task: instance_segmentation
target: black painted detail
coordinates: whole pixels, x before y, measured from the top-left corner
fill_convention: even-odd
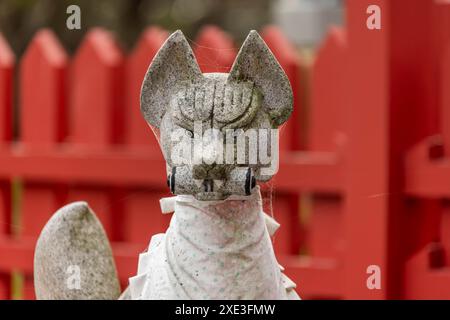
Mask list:
[[[175,179],[176,171],[176,167],[173,167],[172,170],[172,174],[170,176],[170,190],[174,195],[175,193]]]
[[[250,195],[251,193],[251,182],[252,175],[251,168],[248,168],[248,170],[246,174],[245,189],[245,193],[246,195]]]

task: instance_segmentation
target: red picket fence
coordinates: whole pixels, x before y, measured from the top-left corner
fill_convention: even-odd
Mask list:
[[[43,30],[37,33],[21,60],[18,78],[18,119],[19,138],[12,142],[12,108],[14,58],[5,41],[1,40],[0,99],[1,123],[6,125],[2,133],[0,176],[1,194],[1,218],[0,259],[1,283],[0,299],[11,296],[11,271],[21,272],[25,277],[24,298],[33,298],[32,263],[35,240],[53,212],[66,203],[82,199],[88,201],[101,220],[112,243],[121,279],[124,287],[129,277],[135,274],[138,254],[144,250],[151,236],[166,229],[170,218],[160,213],[159,198],[169,195],[165,182],[165,164],[156,140],[141,115],[139,109],[139,98],[141,82],[151,60],[168,35],[167,31],[153,26],[144,32],[133,51],[128,56],[122,52],[111,34],[101,29],[92,29],[86,36],[74,57],[69,58],[51,30]],[[210,25],[202,30],[194,44],[194,50],[204,72],[226,72],[231,66],[238,50],[228,34]],[[287,192],[280,194],[275,202],[280,211],[279,218],[287,225],[276,239],[277,252],[296,254],[294,226],[295,217],[291,208],[297,209],[297,195]],[[280,40],[290,52],[285,61],[287,72],[294,82],[299,65],[294,48],[286,45],[288,40],[271,27],[262,32],[277,54]],[[12,202],[13,188],[20,189],[20,199]],[[20,211],[20,219],[12,221],[13,212]]]
[[[274,179],[273,212],[282,226],[274,241],[276,253],[287,274],[296,282],[303,298],[374,299],[397,298],[450,298],[450,268],[446,257],[450,252],[450,161],[448,156],[450,147],[450,93],[446,88],[450,86],[450,4],[446,2],[391,0],[347,0],[346,28],[332,28],[317,54],[313,68],[309,108],[302,104],[307,83],[301,72],[306,68],[298,52],[275,26],[266,27],[260,32],[291,80],[295,98],[295,114],[282,129],[282,149],[280,171]],[[109,33],[101,29],[93,29],[87,35],[74,57],[69,57],[51,32],[46,29],[37,33],[20,62],[18,81],[14,81],[15,59],[5,40],[0,35],[0,298],[10,298],[12,274],[24,277],[24,298],[33,298],[32,267],[35,240],[46,221],[57,208],[70,201],[86,199],[99,216],[111,240],[122,284],[135,273],[138,255],[146,246],[152,234],[165,231],[169,217],[160,214],[159,198],[168,195],[165,179],[164,164],[158,144],[139,112],[139,90],[148,64],[168,35],[167,31],[154,27],[145,30],[131,54],[123,53]],[[239,47],[228,34],[213,25],[203,28],[192,45],[203,72],[226,72],[230,68]],[[379,5],[382,11],[382,30],[369,30],[366,25],[368,5]],[[374,265],[381,270],[381,289],[369,289],[367,269]],[[18,112],[13,112],[13,84],[17,84]],[[20,134],[13,139],[13,130]]]

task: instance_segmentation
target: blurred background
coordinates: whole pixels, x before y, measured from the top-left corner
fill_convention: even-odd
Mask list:
[[[54,212],[67,202],[86,200],[99,217],[111,242],[122,286],[126,287],[128,278],[136,273],[138,254],[145,249],[152,234],[166,230],[170,217],[160,213],[159,198],[169,196],[166,184],[165,164],[156,141],[139,112],[140,87],[148,65],[170,32],[180,28],[188,38],[203,72],[227,72],[250,29],[257,29],[288,75],[294,94],[294,113],[281,132],[280,170],[271,182],[264,185],[264,209],[282,224],[273,240],[277,258],[289,277],[297,283],[299,294],[305,299],[450,299],[450,158],[450,1],[435,0],[99,0],[95,1],[31,0],[0,0],[0,299],[34,299],[33,260],[35,242],[43,227]],[[81,11],[81,29],[69,30],[66,26],[69,5],[78,5]]]
[[[316,45],[323,36],[328,25],[342,23],[342,0],[249,0],[245,1],[235,0],[116,0],[83,1],[25,0],[10,1],[5,0],[0,2],[0,28],[17,54],[21,55],[34,34],[39,28],[48,27],[55,31],[61,41],[69,52],[74,52],[86,32],[94,26],[102,26],[114,32],[124,48],[131,48],[144,28],[150,25],[157,25],[168,30],[180,29],[192,40],[200,28],[207,24],[213,24],[229,32],[238,42],[242,41],[250,29],[258,29],[270,23],[278,23],[291,40],[298,44]],[[65,26],[67,17],[66,8],[73,4],[80,6],[82,14],[82,29],[75,31],[68,30]]]

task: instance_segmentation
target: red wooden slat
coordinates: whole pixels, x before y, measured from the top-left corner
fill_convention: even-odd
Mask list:
[[[405,271],[405,275],[408,280],[405,287],[405,299],[415,299],[413,300],[422,299],[426,300],[430,299],[445,300],[450,299],[450,295],[448,289],[450,285],[450,271],[448,268],[436,269],[429,269],[427,264],[422,263],[428,259],[428,251],[424,249],[421,253],[410,260]]]
[[[71,96],[71,116],[70,139],[71,144],[82,150],[108,150],[123,139],[124,129],[124,92],[123,87],[124,75],[123,70],[124,58],[122,53],[111,34],[101,28],[95,28],[86,35],[74,58],[72,69]],[[94,189],[89,186],[77,186],[70,189],[69,194],[69,201],[86,200],[99,217],[109,237],[117,240],[121,235],[117,233],[118,229],[114,227],[115,217],[121,217],[122,213],[120,208],[112,204],[113,189],[108,188]]]
[[[65,52],[52,32],[48,30],[44,30],[37,33],[30,44],[22,60],[20,72],[20,100],[21,104],[20,133],[21,142],[25,148],[30,149],[55,148],[57,143],[64,138],[66,127],[66,108],[65,104],[67,57]],[[49,187],[36,184],[31,185],[29,182],[25,181],[22,199],[22,234],[37,236],[47,220],[60,204],[56,185]]]
[[[264,210],[268,213],[273,213],[273,215],[276,220],[281,226],[275,235],[273,243],[275,252],[277,256],[282,255],[296,255],[300,253],[300,246],[302,243],[304,233],[300,231],[300,213],[299,209],[300,205],[300,200],[298,196],[293,196],[277,191],[276,187],[274,187],[272,196],[272,202],[266,203]],[[268,207],[270,205],[273,207]]]
[[[66,73],[68,62],[66,53],[52,32],[44,29],[36,34],[26,51],[21,61],[20,76],[20,140],[24,148],[30,149],[52,149],[65,138],[66,128]],[[39,182],[24,181],[22,194],[20,235],[25,236],[38,236],[43,227],[50,217],[62,203],[61,194],[63,187],[56,185],[48,185],[45,181]],[[31,275],[26,275],[25,287],[33,288]]]
[[[448,117],[450,107],[448,97],[448,86],[450,75],[448,75],[449,66],[450,62],[448,61],[450,37],[450,3],[447,1],[435,1],[433,16],[433,46],[431,46],[430,50],[434,54],[430,54],[430,58],[433,70],[438,70],[438,77],[441,83],[433,89],[437,90],[435,94],[439,104],[439,109],[435,111],[440,111],[439,118],[439,123],[443,137],[444,151],[447,156],[450,156],[450,124]]]
[[[448,159],[450,152],[450,122],[448,118],[450,115],[450,94],[448,89],[450,86],[450,31],[445,28],[447,39],[447,45],[443,48],[443,52],[441,62],[441,78],[440,76],[441,84],[441,102],[442,136],[444,152]],[[447,201],[446,205],[442,205],[440,234],[440,239],[444,250],[447,255],[450,254],[450,207]],[[447,18],[445,27],[447,28],[450,24],[450,3],[447,3],[446,7],[441,9],[445,12]],[[450,269],[446,274],[450,279]]]
[[[318,151],[337,151],[345,136],[346,125],[345,120],[347,116],[345,96],[346,50],[345,32],[338,28],[332,28],[317,54],[313,68],[312,74],[310,119],[308,123],[309,129],[308,144],[309,150]],[[312,210],[309,223],[308,244],[309,253],[314,257],[337,257],[342,250],[343,234],[343,215],[342,200],[340,195],[323,195],[317,194],[313,196]]]
[[[441,96],[441,111],[442,135],[445,155],[450,155],[450,119],[450,93],[447,89],[450,85],[450,41],[449,41],[444,53],[442,61],[441,74],[441,87],[443,88]]]
[[[421,198],[427,197],[429,199],[443,198],[450,199],[450,193],[448,189],[450,142],[450,123],[448,119],[450,107],[450,97],[447,89],[450,83],[450,3],[443,1],[436,1],[434,5],[431,25],[433,26],[432,43],[429,50],[429,70],[432,71],[433,80],[439,80],[438,85],[433,81],[427,81],[432,88],[424,88],[435,93],[433,97],[438,99],[439,109],[435,108],[429,102],[426,106],[427,115],[440,111],[440,137],[430,137],[417,144],[408,154],[406,164],[406,193]],[[448,299],[447,287],[450,277],[447,258],[450,251],[450,225],[449,204],[448,200],[436,202],[439,207],[436,214],[431,214],[430,210],[420,210],[422,220],[410,229],[416,234],[429,236],[412,248],[412,257],[406,262],[405,283],[405,297],[413,299]],[[442,257],[438,265],[432,260],[436,258],[437,251]],[[434,222],[437,215],[437,229]],[[437,71],[437,77],[433,76],[435,71]],[[430,245],[423,247],[424,242]]]
[[[172,196],[165,186],[159,189],[150,188],[142,189],[130,189],[126,198],[123,200],[125,208],[126,216],[122,224],[124,240],[134,243],[140,243],[148,245],[152,236],[156,234],[165,232],[169,225],[171,214],[162,214],[159,201],[162,197]]]
[[[0,256],[4,257],[8,257],[8,259],[0,259],[0,272],[10,271],[14,269],[19,269],[29,274],[33,272],[33,261],[35,242],[35,237],[21,237],[20,239],[9,237],[0,237]]]
[[[11,187],[10,182],[0,181],[0,236],[8,236],[11,232],[11,209],[12,205],[11,200]],[[8,299],[11,295],[11,279],[9,274],[10,270],[2,271],[0,269],[0,299]],[[0,255],[0,260],[9,258],[9,257]]]
[[[405,191],[409,196],[433,198],[450,198],[450,191],[448,187],[448,182],[450,178],[450,162],[448,158],[434,159],[430,157],[430,150],[438,148],[442,150],[442,139],[433,136],[424,140],[409,150],[409,151],[405,158]]]
[[[344,239],[344,231],[345,225],[343,220],[344,216],[344,211],[342,202],[342,198],[340,195],[314,194],[312,201],[311,213],[310,214],[308,226],[308,252],[312,257],[333,258],[340,257],[343,249]]]
[[[165,162],[159,154],[138,153],[127,150],[113,150],[106,152],[85,151],[77,153],[69,148],[50,152],[29,151],[16,147],[4,152],[0,169],[0,178],[8,178],[19,175],[29,180],[42,180],[50,182],[55,182],[100,185],[117,185],[129,187],[156,187],[166,191]],[[278,190],[289,193],[296,193],[304,191],[316,191],[324,193],[338,193],[344,190],[345,184],[343,162],[333,153],[317,152],[295,152],[282,154],[280,158],[280,170],[274,178]],[[40,170],[36,171],[37,166]]]
[[[346,38],[345,31],[339,28],[333,27],[329,32],[323,44],[317,54],[313,68],[312,76],[311,99],[311,104],[309,128],[309,149],[316,151],[334,151],[338,143],[338,138],[344,134],[346,115],[345,86],[346,60]]]
[[[166,162],[157,155],[129,152],[122,150],[113,150],[106,152],[84,151],[77,149],[69,149],[57,150],[49,152],[24,150],[19,146],[5,152],[1,162],[5,164],[0,169],[0,177],[11,177],[18,175],[28,180],[35,181],[58,182],[91,185],[116,185],[134,187],[156,186],[160,187],[167,186],[165,181],[166,175],[162,170],[154,170],[155,167],[163,168]],[[39,171],[35,170],[38,166]]]
[[[86,148],[103,149],[109,148],[111,143],[116,143],[123,139],[123,122],[124,110],[123,103],[124,99],[122,86],[124,78],[123,70],[124,58],[122,53],[111,34],[101,28],[95,28],[88,33],[74,57],[72,72],[71,112],[70,141],[75,144]]]
[[[281,256],[279,259],[280,264],[285,267],[285,272],[297,285],[297,291],[302,299],[339,299],[342,297],[344,284],[342,275],[343,271],[342,265],[333,259],[329,259],[319,258],[311,259],[308,257],[286,256]]]
[[[300,114],[299,91],[300,85],[299,80],[300,64],[300,60],[295,49],[278,27],[272,26],[268,26],[262,30],[261,35],[264,40],[275,56],[288,77],[291,83],[294,96],[294,110],[291,117],[281,130],[280,141],[280,149],[284,151],[297,149],[300,147],[299,124]],[[276,240],[274,243],[276,254],[298,254],[305,235],[300,225],[300,203],[298,194],[285,194],[278,192],[275,196],[275,200],[273,204],[273,210],[275,217],[282,226],[276,235]],[[275,178],[275,192],[277,189],[277,178]]]
[[[65,126],[65,116],[66,108],[65,101],[66,71],[68,62],[66,54],[56,38],[50,30],[44,30],[37,33],[27,50],[22,60],[20,72],[20,100],[21,104],[20,135],[23,146],[28,149],[55,148],[56,144],[64,138]],[[22,199],[22,234],[37,236],[45,223],[60,204],[56,185],[49,187],[37,184],[31,184],[25,181]]]
[[[201,70],[205,73],[215,72],[228,73],[234,61],[237,52],[232,39],[230,35],[216,26],[209,25],[202,28],[197,36],[194,48],[194,52]]]
[[[279,62],[289,79],[292,87],[294,98],[294,111],[290,118],[281,130],[281,135],[280,148],[283,150],[289,150],[302,148],[300,135],[301,131],[300,122],[302,114],[302,107],[300,103],[301,99],[300,92],[300,75],[301,61],[298,53],[294,46],[289,41],[279,28],[275,26],[266,26],[261,32],[262,37]]]
[[[68,64],[68,59],[66,53],[53,33],[49,30],[42,30],[36,34],[22,59],[20,79],[21,83],[21,115],[20,119],[21,135],[21,142],[25,143],[28,148],[33,148],[52,147],[56,142],[60,142],[65,138],[66,128],[66,72]]]
[[[449,20],[450,16],[450,4],[438,1],[433,2],[419,1],[414,4],[413,12],[403,12],[401,6],[397,4],[394,8],[397,12],[402,12],[398,19],[394,19],[396,31],[391,42],[395,44],[393,48],[393,78],[395,82],[392,86],[392,107],[394,111],[391,121],[396,122],[396,133],[393,138],[394,154],[416,145],[426,137],[435,135],[438,130],[438,118],[440,98],[446,89],[439,75],[445,46],[450,42]],[[389,242],[396,252],[390,254],[399,256],[400,246],[407,230],[421,241],[417,241],[406,247],[407,254],[416,253],[423,248],[425,242],[436,241],[439,237],[444,241],[449,238],[448,207],[442,206],[442,202],[432,198],[424,199],[420,197],[416,206],[420,210],[417,218],[407,212],[403,218],[398,207],[395,207],[395,219],[391,219],[391,227],[396,224],[399,231],[395,233],[397,237],[391,236]],[[443,154],[441,145],[430,145],[429,153],[430,163],[438,163]],[[393,267],[393,279],[401,269],[400,265],[402,261],[394,257],[390,262]],[[401,185],[402,177],[401,170],[395,170],[390,177],[395,183],[397,187]],[[420,18],[424,25],[420,27],[407,28],[405,22]],[[404,229],[405,223],[402,218],[414,227]],[[436,186],[442,183],[442,177],[434,180]],[[401,133],[400,126],[404,127],[408,131]],[[396,162],[402,161],[397,157]],[[409,75],[404,78],[405,72]]]
[[[420,0],[409,3],[407,12],[401,1],[382,1],[348,0],[347,4],[349,55],[349,80],[346,87],[349,107],[349,125],[348,164],[346,208],[347,253],[345,298],[397,298],[402,296],[403,277],[399,277],[405,257],[407,239],[417,233],[404,227],[412,219],[407,211],[406,200],[403,194],[404,186],[404,155],[414,145],[429,135],[435,134],[437,130],[436,112],[437,104],[436,50],[432,45],[433,21],[433,2]],[[370,290],[364,285],[368,275],[358,272],[370,265],[378,265],[383,272],[381,290]],[[366,10],[370,5],[378,5],[383,13],[382,30],[369,30],[366,25],[367,17]],[[409,25],[408,22],[420,19],[420,25]]]
[[[12,111],[13,81],[13,72],[15,65],[15,57],[7,42],[0,33],[0,155],[2,154],[3,148],[6,148],[6,143],[10,141],[12,137]],[[0,234],[10,233],[10,209],[11,205],[10,200],[10,185],[8,179],[0,179]]]
[[[386,117],[389,113],[388,94],[387,84],[389,80],[388,42],[390,27],[387,18],[389,5],[384,1],[349,0],[348,5],[348,17],[349,57],[351,64],[348,87],[351,93],[350,97],[349,134],[352,138],[349,142],[349,157],[348,162],[352,169],[348,176],[348,185],[346,221],[347,243],[345,278],[346,284],[344,293],[346,298],[353,298],[382,299],[387,297],[388,279],[389,272],[387,246],[387,227],[389,212],[389,180],[387,171],[389,166],[389,135],[386,131]],[[384,15],[383,29],[373,32],[366,27],[366,10],[371,3],[380,6]],[[370,265],[378,265],[383,272],[381,280],[381,290],[369,290],[366,285],[367,277],[365,270]]]
[[[144,249],[153,234],[166,231],[170,217],[161,215],[158,200],[169,192],[165,184],[166,175],[165,170],[165,163],[157,139],[145,121],[140,111],[140,91],[144,76],[153,58],[168,36],[168,32],[158,27],[150,27],[144,32],[127,60],[127,112],[126,143],[129,148],[138,149],[147,154],[152,154],[158,162],[157,166],[148,164],[143,170],[149,172],[154,172],[159,187],[166,192],[155,189],[130,189],[121,202],[126,213],[122,226],[122,234],[124,240],[136,243],[142,243]]]
[[[0,32],[0,159],[5,144],[11,140],[12,136],[12,116],[13,78],[13,73],[15,65],[15,56]],[[4,236],[10,234],[12,230],[11,225],[12,220],[11,185],[8,179],[0,179],[0,235]],[[11,293],[11,279],[8,270],[6,271],[0,271],[0,299],[6,299],[10,297]],[[0,260],[9,258],[4,255],[0,255]]]
[[[135,47],[127,59],[127,68],[126,72],[127,78],[126,89],[127,87],[126,114],[127,123],[125,136],[127,145],[135,147],[139,146],[149,152],[159,152],[159,146],[150,129],[143,117],[140,111],[140,94],[142,82],[150,63],[168,36],[168,32],[158,27],[151,27],[144,31]]]
[[[7,42],[0,33],[0,142],[10,141],[12,137],[12,99],[13,93],[12,89],[13,83],[12,81],[13,77],[13,71],[15,63],[15,57]]]

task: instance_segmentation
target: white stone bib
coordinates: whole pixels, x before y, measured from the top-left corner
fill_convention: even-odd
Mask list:
[[[258,186],[251,196],[234,196],[222,201],[198,201],[192,196],[179,196],[161,199],[160,203],[163,213],[174,212],[170,225],[165,234],[153,235],[147,252],[140,254],[137,275],[130,279],[130,291],[132,299],[300,299],[294,290],[296,285],[282,273],[274,254],[270,237],[279,226],[277,222],[263,212],[261,196]]]

